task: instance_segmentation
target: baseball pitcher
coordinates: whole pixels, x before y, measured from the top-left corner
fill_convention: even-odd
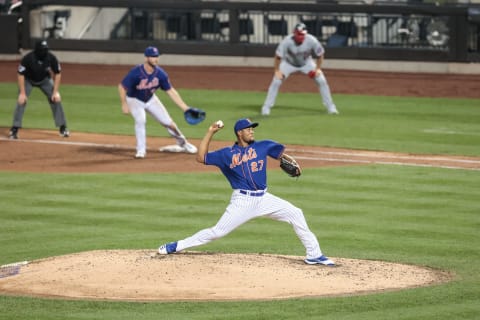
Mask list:
[[[267,158],[279,159],[292,158],[284,153],[285,146],[272,140],[254,141],[254,128],[259,125],[245,118],[239,120],[235,123],[234,130],[237,140],[234,145],[209,152],[209,145],[215,133],[223,128],[223,123],[219,121],[211,125],[200,144],[197,156],[197,161],[206,165],[217,166],[228,180],[233,190],[229,205],[215,226],[202,230],[187,238],[159,246],[158,254],[169,254],[181,251],[189,248],[206,244],[214,240],[225,236],[251,219],[259,217],[267,217],[275,220],[289,223],[304,246],[306,251],[305,263],[334,266],[334,262],[323,255],[316,237],[309,228],[302,211],[289,202],[267,192]]]

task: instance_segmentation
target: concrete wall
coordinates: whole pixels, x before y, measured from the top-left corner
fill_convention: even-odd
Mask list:
[[[353,70],[366,71],[397,72],[420,73],[461,74],[480,75],[480,63],[444,63],[422,62],[388,61],[350,60],[328,59],[328,56],[323,64],[326,69]],[[202,66],[265,67],[273,67],[273,58],[263,58],[205,56],[179,55],[173,55],[165,54],[160,56],[160,65]],[[54,51],[61,62],[68,63],[91,64],[132,65],[143,62],[143,52],[135,53],[118,53]],[[21,55],[0,55],[0,60],[20,60]]]

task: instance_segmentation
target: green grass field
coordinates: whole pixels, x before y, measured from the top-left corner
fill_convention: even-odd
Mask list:
[[[364,259],[375,259],[427,266],[447,270],[455,274],[455,280],[449,283],[429,287],[357,296],[253,302],[139,303],[92,301],[76,301],[0,296],[0,319],[315,319],[479,319],[480,309],[480,238],[480,171],[385,165],[369,165],[307,169],[297,182],[277,170],[269,173],[269,190],[303,209],[310,227],[318,236],[323,250],[328,256]],[[0,264],[96,249],[134,249],[155,248],[163,242],[181,238],[215,223],[229,200],[230,190],[221,173],[173,174],[31,174],[0,171]],[[221,118],[229,129],[237,118],[246,116],[261,123],[256,132],[256,139],[273,139],[285,143],[418,153],[480,156],[480,100],[385,97],[335,95],[334,99],[341,113],[338,117],[325,115],[317,94],[281,94],[271,116],[265,119],[258,115],[265,93],[190,90],[179,89],[186,102],[207,110],[207,122],[196,126],[186,126],[179,111],[164,95],[160,96],[187,137],[201,138],[210,122]],[[132,119],[121,114],[116,87],[65,86],[62,95],[71,132],[92,132],[133,135]],[[246,224],[226,237],[197,249],[222,252],[261,252],[302,255],[303,247],[288,225],[258,218]],[[43,96],[37,91],[31,96],[23,127],[53,129],[53,121]],[[15,102],[16,85],[1,83],[0,88],[0,126],[8,132]],[[150,136],[167,136],[166,131],[149,118],[147,125]],[[233,131],[224,129],[215,138],[226,143],[233,141]],[[0,150],[7,153],[11,144],[0,141]]]

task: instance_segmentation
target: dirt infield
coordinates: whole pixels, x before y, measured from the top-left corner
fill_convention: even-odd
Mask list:
[[[22,129],[20,139],[16,140],[9,140],[6,136],[9,128],[0,128],[4,134],[0,135],[0,170],[22,172],[125,172],[131,173],[150,172],[172,172],[217,171],[214,167],[202,165],[195,161],[195,155],[180,153],[164,153],[157,151],[160,147],[174,143],[174,139],[155,137],[148,137],[150,147],[147,151],[147,158],[140,160],[132,158],[135,153],[135,136],[105,135],[74,132],[70,138],[63,138],[59,136],[57,131],[47,130]],[[347,149],[292,145],[287,145],[288,153],[293,155],[300,161],[303,168],[329,166],[375,164],[373,163],[404,165],[480,170],[480,159],[475,157],[403,154],[387,152],[354,150]],[[211,149],[226,146],[229,142],[211,141]],[[270,169],[279,169],[277,164],[269,162]],[[192,143],[198,146],[200,140],[190,139]]]
[[[0,279],[0,293],[5,294],[50,297],[145,301],[276,299],[358,294],[428,285],[448,281],[452,277],[446,273],[421,267],[372,261],[336,258],[337,267],[333,268],[305,265],[300,257],[254,254],[238,254],[189,252],[158,258],[150,258],[154,250],[112,250],[77,253],[30,262],[27,266],[22,267],[19,274]],[[0,128],[0,171],[31,172],[184,172],[217,170],[197,163],[193,155],[160,153],[158,147],[173,143],[171,139],[149,137],[148,158],[141,160],[133,160],[135,141],[134,136],[111,136],[73,132],[69,139],[59,138],[57,131],[22,129],[20,140],[14,141],[5,138],[9,128]],[[480,98],[479,77],[469,76],[383,73],[325,70],[334,93],[411,96]],[[303,167],[310,167],[378,163],[480,170],[480,159],[473,157],[432,156],[288,145],[286,150],[300,160]],[[270,68],[166,67],[177,88],[219,89],[265,91],[273,74]],[[65,64],[62,84],[116,85],[129,68],[124,66],[84,65]],[[294,76],[282,87],[282,91],[299,92],[317,92],[308,77]],[[15,82],[16,62],[0,62],[0,82]],[[216,148],[226,143],[213,141],[211,147]],[[197,146],[199,140],[191,140]]]

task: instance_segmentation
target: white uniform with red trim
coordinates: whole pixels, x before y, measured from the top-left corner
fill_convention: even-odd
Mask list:
[[[314,72],[317,68],[316,62],[313,60],[324,55],[325,51],[322,45],[313,35],[306,34],[303,42],[299,45],[295,40],[294,35],[290,35],[284,38],[279,44],[276,50],[276,57],[281,59],[279,70],[283,75],[284,79],[279,79],[274,76],[268,90],[267,96],[262,107],[262,115],[270,115],[270,109],[274,106],[280,87],[283,83],[292,73],[299,72],[308,75],[313,78],[318,87],[324,105],[329,113],[334,114],[338,113],[337,109],[332,98],[329,86],[323,72],[314,76],[310,72]]]

